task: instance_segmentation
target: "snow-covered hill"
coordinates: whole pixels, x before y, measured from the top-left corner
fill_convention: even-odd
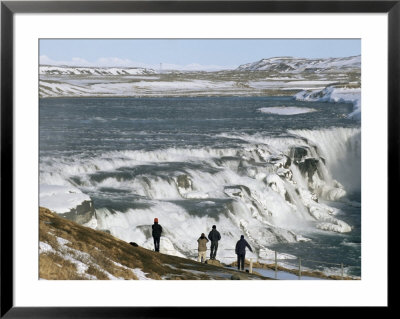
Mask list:
[[[41,98],[52,97],[99,97],[103,96],[112,97],[129,97],[192,96],[264,96],[293,95],[301,91],[321,90],[328,86],[336,85],[345,86],[350,84],[354,87],[360,87],[360,81],[361,71],[360,67],[361,59],[360,55],[352,57],[323,59],[312,59],[284,57],[264,59],[256,62],[243,65],[235,70],[229,70],[214,72],[180,72],[176,71],[160,72],[151,69],[126,67],[77,67],[40,65],[40,71],[39,94]]]
[[[142,75],[153,74],[156,72],[151,69],[140,68],[114,67],[81,67],[59,66],[41,65],[39,71],[40,75],[100,75],[98,76],[105,75]]]
[[[277,57],[264,59],[254,62],[241,65],[236,69],[240,71],[272,71],[284,73],[293,73],[308,72],[312,73],[327,72],[342,72],[351,69],[360,69],[361,65],[361,55],[356,56],[339,58],[313,59],[286,57]]]

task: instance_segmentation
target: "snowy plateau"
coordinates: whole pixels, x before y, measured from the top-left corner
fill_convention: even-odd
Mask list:
[[[138,68],[99,68],[40,65],[40,75],[39,91],[40,97],[121,97],[198,96],[257,96],[292,95],[304,90],[321,90],[329,86],[348,88],[360,87],[360,56],[355,57],[328,59],[275,58],[263,59],[259,61],[243,65],[233,70],[216,71],[212,72],[198,71],[157,70]]]

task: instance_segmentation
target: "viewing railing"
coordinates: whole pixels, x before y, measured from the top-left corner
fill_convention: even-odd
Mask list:
[[[251,257],[247,259],[249,262],[249,273],[253,273],[253,268],[254,262],[261,264],[267,265],[270,270],[273,266],[274,276],[277,280],[279,271],[284,272],[288,272],[293,274],[297,276],[299,280],[301,280],[304,272],[314,272],[319,270],[308,268],[310,267],[304,267],[304,262],[313,263],[323,264],[327,265],[336,266],[340,269],[340,274],[336,275],[342,279],[342,281],[345,277],[344,268],[349,266],[353,268],[361,268],[358,266],[350,265],[346,265],[342,263],[335,263],[309,259],[298,257],[291,259],[278,259],[278,252],[274,250],[274,258],[263,258],[259,257],[255,258]],[[283,263],[285,260],[285,266],[292,263],[290,261],[297,260],[297,267],[293,269],[282,267],[279,270],[279,262]],[[224,256],[220,258],[227,259],[232,259],[237,260],[237,256]],[[217,252],[226,251],[235,251],[235,249],[218,249]],[[187,256],[190,258],[194,258],[197,260],[198,256],[197,254]],[[162,252],[176,252],[176,250],[166,250],[162,249]],[[191,249],[191,251],[198,251],[197,247],[196,249]],[[326,277],[330,277],[325,274],[321,271]],[[207,249],[208,253],[210,250],[208,247]],[[265,263],[269,261],[273,263]]]

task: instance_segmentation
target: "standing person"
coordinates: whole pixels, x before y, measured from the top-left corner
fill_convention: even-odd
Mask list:
[[[159,252],[160,246],[160,239],[162,231],[162,226],[158,224],[158,218],[154,218],[154,223],[152,226],[152,234],[154,241],[155,251],[158,252]]]
[[[208,236],[211,242],[211,246],[210,259],[214,260],[215,259],[218,247],[218,242],[221,238],[220,234],[216,229],[216,225],[213,225],[211,230]]]
[[[247,246],[252,253],[252,249],[248,243],[244,238],[244,234],[243,236],[242,234],[240,240],[236,243],[235,252],[237,254],[237,258],[238,270],[244,270],[244,265],[246,250],[246,248]]]
[[[202,262],[202,263],[206,261],[206,257],[207,243],[209,240],[206,238],[204,233],[203,232],[197,241],[198,243],[198,262]]]

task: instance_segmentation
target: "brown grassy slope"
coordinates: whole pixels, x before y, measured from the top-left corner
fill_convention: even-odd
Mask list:
[[[231,275],[238,272],[233,269],[202,264],[192,260],[158,253],[139,247],[135,247],[104,232],[93,230],[61,217],[45,208],[39,208],[39,215],[40,219],[39,232],[40,245],[39,266],[39,275],[40,279],[57,280],[81,280],[96,279],[100,280],[117,279],[139,279],[132,270],[139,269],[143,271],[148,279],[230,279]],[[249,279],[268,279],[254,274],[243,274]]]

